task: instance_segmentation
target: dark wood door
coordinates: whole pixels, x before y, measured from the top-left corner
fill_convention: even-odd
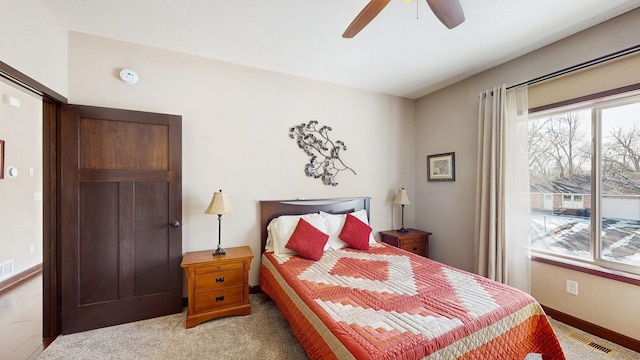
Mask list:
[[[182,228],[169,226],[181,221],[181,116],[73,105],[63,106],[60,128],[60,195],[61,331],[65,334],[176,313],[182,311],[182,274],[180,264],[182,253]]]

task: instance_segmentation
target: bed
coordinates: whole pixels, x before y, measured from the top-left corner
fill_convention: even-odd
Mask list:
[[[290,324],[294,333],[311,359],[565,359],[564,355],[551,326],[540,305],[529,295],[516,289],[376,241],[367,232],[371,198],[350,198],[346,199],[261,201],[261,234],[263,251],[260,270],[260,287],[277,305]],[[305,248],[306,241],[314,243],[312,251]],[[290,245],[301,253],[285,247]]]

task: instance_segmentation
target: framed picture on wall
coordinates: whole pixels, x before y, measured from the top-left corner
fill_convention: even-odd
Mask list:
[[[449,153],[445,153],[430,155],[427,156],[427,181],[455,181],[455,153],[450,151]]]
[[[4,140],[0,140],[0,179],[3,179],[4,177]]]

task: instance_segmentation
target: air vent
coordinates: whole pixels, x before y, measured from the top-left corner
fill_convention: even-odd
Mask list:
[[[573,339],[585,344],[606,354],[609,354],[613,352],[613,350],[603,345],[597,343],[593,341],[587,337],[578,333],[572,332],[568,332],[567,331],[566,336]]]

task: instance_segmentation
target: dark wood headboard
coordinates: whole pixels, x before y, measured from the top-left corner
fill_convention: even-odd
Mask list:
[[[367,214],[367,218],[370,219],[370,197],[355,197],[353,198],[312,199],[296,200],[278,200],[260,201],[260,218],[261,240],[261,252],[263,252],[267,241],[267,227],[271,220],[282,215],[298,215],[322,211],[335,214],[342,213],[346,213],[365,209]]]

